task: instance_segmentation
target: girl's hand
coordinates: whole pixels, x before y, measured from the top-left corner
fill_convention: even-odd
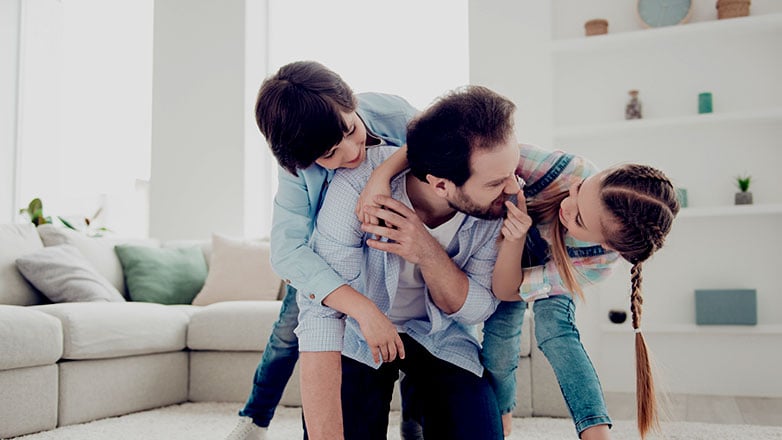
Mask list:
[[[375,207],[379,208],[380,206],[375,200],[375,196],[380,195],[390,197],[391,195],[390,180],[374,172],[373,172],[361,193],[355,208],[355,213],[361,223],[376,225],[380,224],[378,218],[370,213],[364,208],[369,207]]]
[[[507,215],[502,227],[501,232],[504,240],[510,242],[515,242],[526,239],[527,232],[533,223],[531,217],[527,214],[526,201],[523,190],[520,189],[517,195],[517,201],[516,205],[509,201],[505,202],[507,209]]]

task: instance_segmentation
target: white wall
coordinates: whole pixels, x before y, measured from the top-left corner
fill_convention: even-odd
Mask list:
[[[207,0],[159,0],[155,2],[154,45],[152,159],[150,189],[150,235],[160,239],[188,239],[209,237],[214,231],[241,237],[251,230],[260,231],[260,225],[250,225],[250,219],[259,217],[248,212],[247,201],[257,197],[247,193],[260,194],[260,188],[246,185],[261,168],[260,159],[250,150],[262,148],[261,139],[250,130],[253,98],[265,70],[265,0],[234,0],[219,2]]]
[[[17,73],[18,65],[19,22],[20,0],[2,0],[0,4],[0,222],[4,223],[13,221],[16,217],[16,207],[14,202],[16,189],[15,176],[16,159],[15,152],[17,125],[17,88],[18,82]]]
[[[377,2],[362,0],[303,1],[270,0],[269,16],[274,18],[269,25],[269,67],[270,73],[287,63],[299,60],[317,60],[336,72],[357,92],[382,92],[396,94],[405,98],[416,108],[423,109],[435,98],[453,88],[468,84],[468,0],[396,0],[392,2]],[[305,4],[307,12],[301,13]]]
[[[551,33],[550,2],[523,0],[500,0],[496,1],[470,0],[469,5],[469,20],[470,84],[485,85],[512,100],[517,106],[515,122],[517,135],[521,142],[550,146],[552,137],[552,119],[551,58],[548,48]]]

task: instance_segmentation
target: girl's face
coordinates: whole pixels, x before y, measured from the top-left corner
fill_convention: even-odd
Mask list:
[[[342,113],[342,116],[346,123],[347,129],[341,142],[331,148],[314,162],[327,169],[350,168],[355,168],[361,164],[366,156],[365,145],[366,147],[366,129],[358,114],[354,111],[349,113]]]
[[[559,214],[560,221],[568,229],[568,234],[577,240],[605,245],[606,239],[604,235],[606,228],[614,220],[603,205],[600,196],[600,190],[601,182],[608,171],[603,171],[571,186],[568,196],[561,202]]]

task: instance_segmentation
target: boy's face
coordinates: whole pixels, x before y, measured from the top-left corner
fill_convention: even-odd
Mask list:
[[[347,130],[344,134],[341,142],[331,148],[314,162],[327,169],[350,168],[355,168],[363,162],[366,156],[365,146],[366,144],[366,129],[362,121],[355,111],[347,113],[341,113],[343,118],[346,122]]]

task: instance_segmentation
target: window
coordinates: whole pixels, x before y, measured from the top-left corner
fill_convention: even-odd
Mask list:
[[[49,0],[40,2],[22,2],[20,88],[20,202],[23,206],[35,196],[44,200],[44,214],[75,219],[91,216],[100,206],[105,210],[100,219],[112,230],[129,235],[147,235],[146,185],[150,172],[151,104],[152,94],[152,47],[153,1]]]

